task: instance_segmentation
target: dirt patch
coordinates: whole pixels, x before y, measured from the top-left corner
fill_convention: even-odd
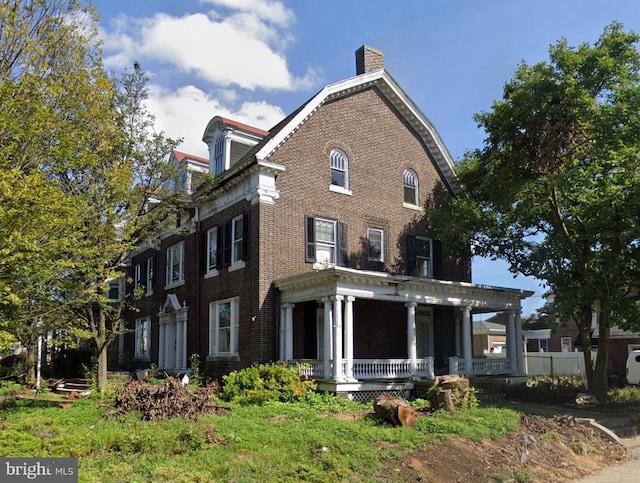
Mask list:
[[[602,468],[625,461],[627,457],[626,449],[620,444],[608,440],[599,432],[589,426],[578,423],[574,418],[566,416],[550,418],[533,415],[523,415],[521,428],[496,440],[474,442],[460,438],[450,439],[438,445],[431,445],[411,452],[388,462],[384,469],[377,476],[377,481],[477,482],[512,481],[567,482],[576,480]]]

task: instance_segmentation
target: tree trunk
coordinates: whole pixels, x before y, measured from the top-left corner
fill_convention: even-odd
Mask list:
[[[587,376],[588,392],[596,398],[601,403],[606,401],[608,397],[608,369],[610,330],[610,322],[609,313],[608,315],[601,305],[598,321],[598,330],[599,334],[598,349],[595,365],[592,356],[591,333],[592,311],[591,306],[583,307],[581,314],[579,323],[580,335],[585,363],[585,368]]]
[[[35,347],[31,344],[26,347],[27,351],[25,360],[26,364],[26,380],[27,384],[35,384],[36,380],[36,358],[37,346]]]
[[[406,400],[401,398],[392,396],[388,394],[379,395],[374,402],[374,411],[376,415],[397,426],[415,427],[416,413],[414,408],[410,406]]]
[[[97,352],[97,372],[96,377],[97,391],[104,394],[107,390],[107,366],[108,368],[107,360],[108,342],[106,320],[105,312],[98,306],[94,315],[94,316],[97,323],[94,331],[93,338]]]

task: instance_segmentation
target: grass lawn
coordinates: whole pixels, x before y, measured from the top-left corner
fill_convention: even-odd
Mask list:
[[[513,410],[491,408],[462,410],[455,415],[440,411],[431,417],[419,418],[415,429],[392,427],[378,422],[367,415],[373,407],[313,394],[305,403],[271,403],[245,406],[229,405],[230,411],[226,416],[203,416],[195,421],[178,418],[156,422],[141,421],[139,414],[108,416],[112,409],[111,401],[87,398],[79,400],[69,409],[37,401],[5,401],[0,407],[0,457],[30,457],[42,456],[79,458],[79,481],[124,482],[285,481],[375,481],[377,472],[385,462],[415,448],[437,443],[453,433],[475,440],[499,436],[519,426],[519,414]]]

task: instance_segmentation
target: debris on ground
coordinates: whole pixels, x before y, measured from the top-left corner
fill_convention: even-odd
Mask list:
[[[154,385],[138,380],[132,380],[120,390],[115,400],[115,414],[125,414],[131,412],[142,412],[142,420],[154,421],[176,417],[195,419],[204,414],[217,414],[222,415],[227,413],[228,409],[216,405],[212,399],[213,391],[208,388],[197,388],[193,390],[181,384],[178,379],[170,377],[161,385]]]

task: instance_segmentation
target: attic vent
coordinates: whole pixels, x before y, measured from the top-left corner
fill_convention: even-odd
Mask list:
[[[371,71],[384,68],[383,52],[367,45],[364,45],[356,51],[356,75],[360,75]]]

